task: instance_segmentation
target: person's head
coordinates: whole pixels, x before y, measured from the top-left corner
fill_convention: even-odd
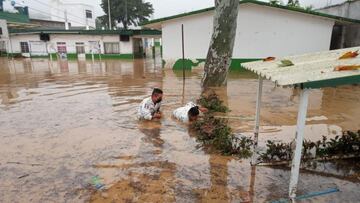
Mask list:
[[[151,97],[153,102],[156,103],[160,103],[162,100],[163,92],[162,90],[158,88],[154,88],[152,94],[152,96]]]
[[[199,113],[199,108],[200,107],[196,106],[191,108],[190,109],[188,112],[188,117],[190,122],[195,121],[197,120]]]

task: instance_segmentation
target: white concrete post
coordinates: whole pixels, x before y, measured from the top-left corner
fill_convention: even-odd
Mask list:
[[[295,199],[299,174],[301,160],[302,148],[303,147],[304,131],[306,122],[306,118],[308,103],[308,98],[310,90],[308,89],[302,89],[300,93],[300,100],[298,113],[297,122],[297,126],[295,140],[296,147],[292,158],[291,168],[291,172],[289,188],[289,198],[293,200]]]
[[[260,116],[261,100],[262,94],[263,80],[261,76],[259,76],[258,83],[257,97],[256,106],[255,124],[254,131],[254,140],[252,154],[251,165],[256,165],[257,159],[257,152],[258,138],[259,130]]]
[[[69,30],[69,25],[68,21],[67,10],[64,11],[65,23],[65,30]]]

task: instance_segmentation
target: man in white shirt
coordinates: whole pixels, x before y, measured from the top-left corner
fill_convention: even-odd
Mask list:
[[[160,108],[163,94],[163,91],[162,90],[158,88],[154,88],[151,97],[144,99],[141,103],[138,110],[138,115],[139,119],[144,120],[150,120],[157,119],[161,118]]]
[[[202,112],[206,112],[207,110],[206,108],[197,106],[195,103],[191,102],[190,102],[185,105],[185,106],[178,108],[173,111],[173,116],[177,119],[185,123],[196,121],[201,111]]]

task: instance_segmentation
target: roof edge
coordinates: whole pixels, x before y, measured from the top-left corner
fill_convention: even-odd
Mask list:
[[[74,34],[95,35],[123,35],[127,35],[131,36],[136,35],[161,35],[161,31],[155,30],[142,29],[140,30],[78,30],[50,29],[11,29],[10,28],[9,33],[14,35],[19,34]]]
[[[306,10],[302,8],[298,8],[281,5],[268,3],[269,2],[265,2],[254,0],[242,0],[238,3],[241,4],[251,3],[253,4],[266,6],[276,8],[292,11],[311,15],[327,18],[333,19],[337,21],[360,24],[360,20],[342,17],[319,12]],[[188,16],[202,13],[214,10],[216,8],[214,7],[208,7],[210,8],[206,8],[198,10],[180,14],[175,15],[156,19],[141,23],[140,25],[143,26],[162,22],[174,19]]]

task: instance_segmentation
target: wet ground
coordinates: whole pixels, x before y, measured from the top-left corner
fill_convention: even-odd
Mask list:
[[[42,59],[21,59],[10,62],[2,57],[0,69],[0,202],[188,202],[261,202],[285,198],[287,194],[290,170],[286,168],[251,167],[248,161],[205,152],[188,132],[188,127],[171,118],[171,111],[190,100],[196,100],[200,93],[201,69],[187,72],[186,83],[183,87],[182,73],[161,69],[161,60],[109,61],[70,61],[52,62]],[[344,86],[337,88],[327,88],[320,90],[313,90],[310,96],[308,119],[305,138],[315,140],[320,139],[322,135],[333,136],[340,134],[342,130],[360,130],[360,86]],[[298,195],[334,187],[338,187],[340,192],[311,199],[311,202],[356,202],[360,201],[359,161],[355,160],[341,163],[320,163],[312,170],[302,170],[299,183]],[[261,122],[262,126],[260,137],[262,141],[269,139],[290,141],[294,136],[298,102],[298,94],[297,90],[276,88],[271,82],[265,80]],[[227,91],[223,90],[222,95],[231,111],[227,116],[235,133],[250,135],[253,128],[253,121],[257,83],[256,76],[248,72],[235,72],[230,73]],[[161,87],[165,93],[163,106],[164,118],[159,122],[137,122],[136,115],[138,103],[150,95],[152,87]],[[105,186],[97,191],[91,186],[93,176],[97,176]]]

